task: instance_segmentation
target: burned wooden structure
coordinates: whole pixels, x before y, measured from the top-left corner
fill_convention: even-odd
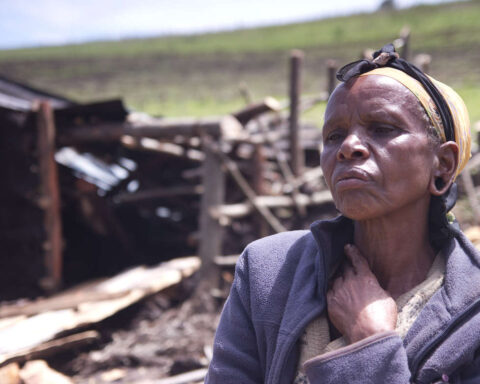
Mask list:
[[[157,118],[126,110],[120,100],[83,104],[0,77],[0,158],[4,166],[0,175],[3,186],[1,190],[0,241],[4,255],[1,259],[4,275],[0,282],[1,299],[8,299],[54,291],[93,277],[111,275],[133,265],[152,264],[175,257],[198,254],[202,259],[204,273],[218,275],[217,267],[231,264],[232,257],[221,258],[225,255],[238,255],[245,245],[256,238],[287,229],[304,227],[322,215],[331,199],[323,184],[319,167],[320,129],[300,123],[299,116],[302,110],[326,99],[326,95],[310,99],[300,98],[301,53],[293,51],[291,68],[290,109],[271,98],[247,105],[244,109],[225,116],[198,119],[188,118]]]

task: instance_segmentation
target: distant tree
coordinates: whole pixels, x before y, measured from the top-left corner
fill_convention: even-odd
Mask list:
[[[380,5],[379,10],[382,11],[390,11],[396,9],[396,7],[395,0],[383,0]]]

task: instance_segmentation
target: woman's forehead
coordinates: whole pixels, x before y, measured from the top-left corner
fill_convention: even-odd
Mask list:
[[[387,97],[392,97],[400,102],[405,101],[405,98],[412,100],[416,99],[409,89],[396,80],[390,77],[379,75],[367,75],[369,76],[364,76],[353,78],[347,82],[339,85],[332,96],[334,97],[337,92],[341,93],[344,96],[355,95],[359,94],[367,100],[374,96]]]
[[[407,88],[397,81],[389,77],[378,75],[371,75],[354,78],[338,86],[330,98],[327,105],[327,113],[340,109],[350,110],[353,108],[372,108],[376,106],[385,108],[387,106],[396,109],[400,108],[409,112],[418,111],[419,103],[416,97]]]

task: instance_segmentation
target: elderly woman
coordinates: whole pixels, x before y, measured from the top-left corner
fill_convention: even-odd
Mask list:
[[[286,232],[259,240],[249,245],[239,260],[231,293],[225,305],[215,339],[214,352],[206,383],[395,383],[480,383],[480,256],[449,215],[456,198],[455,179],[470,157],[469,121],[465,106],[459,96],[447,86],[428,77],[411,64],[399,58],[390,44],[375,53],[373,61],[364,60],[347,65],[336,76],[343,82],[330,97],[325,115],[321,161],[324,176],[341,216],[333,220],[315,222],[309,231]]]

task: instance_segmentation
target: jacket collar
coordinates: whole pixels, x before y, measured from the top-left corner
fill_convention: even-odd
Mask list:
[[[328,289],[328,281],[332,278],[345,257],[344,252],[344,246],[353,241],[353,221],[343,216],[339,216],[333,220],[316,221],[309,227],[320,251],[321,258],[320,263],[324,263],[318,267],[318,271],[325,271],[322,276],[318,273],[318,280],[319,295],[325,295]]]
[[[451,373],[461,366],[470,362],[474,353],[480,346],[480,339],[472,336],[477,330],[480,325],[480,319],[477,302],[480,297],[480,254],[460,230],[454,230],[454,237],[442,250],[446,259],[446,268],[444,284],[440,290],[435,293],[423,309],[405,337],[404,341],[411,370],[423,369],[419,376],[420,382],[428,381],[434,376],[438,376],[442,373]],[[458,348],[462,349],[462,354],[458,353]]]

